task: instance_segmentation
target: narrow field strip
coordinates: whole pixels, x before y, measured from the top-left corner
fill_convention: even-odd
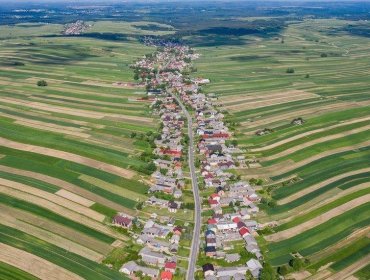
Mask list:
[[[351,265],[336,273],[327,278],[329,280],[343,280],[352,275],[356,272],[360,270],[364,267],[370,264],[370,254],[368,254],[368,255],[352,264]]]
[[[8,148],[40,154],[53,157],[62,159],[85,165],[111,173],[129,179],[133,177],[136,173],[132,171],[119,167],[92,159],[82,156],[71,153],[53,149],[38,146],[16,142],[0,137],[0,145]]]
[[[301,255],[306,257],[334,244],[345,238],[357,229],[369,225],[370,219],[370,201],[348,211],[302,233],[298,234],[293,237],[278,242],[270,243],[268,246],[270,252],[269,257],[273,265],[279,265],[286,262],[290,257],[290,253],[296,251],[300,253]]]
[[[266,161],[277,159],[281,157],[286,156],[303,149],[314,145],[317,144],[332,140],[338,139],[355,134],[362,132],[365,132],[370,130],[370,125],[350,130],[336,134],[317,139],[310,141],[305,142],[302,144],[286,149],[280,153],[265,157],[262,157],[261,160]]]
[[[4,262],[0,261],[0,274],[2,278],[2,280],[38,280],[41,278],[38,278],[33,275],[14,266],[8,264]]]
[[[31,108],[45,111],[49,112],[66,114],[74,116],[89,118],[95,119],[99,119],[108,118],[108,117],[113,118],[124,121],[134,121],[135,123],[140,122],[150,125],[153,124],[153,120],[149,118],[136,116],[129,116],[121,114],[108,113],[104,113],[79,109],[71,109],[67,107],[60,106],[42,103],[38,102],[20,101],[19,99],[7,98],[3,98],[2,101],[5,102],[16,105],[22,105]]]
[[[20,221],[38,228],[42,228],[42,229],[54,234],[67,238],[73,242],[77,243],[84,247],[94,251],[100,254],[105,255],[109,253],[112,249],[111,245],[85,234],[77,229],[75,229],[67,224],[59,223],[54,221],[48,217],[39,216],[31,211],[30,212],[17,209],[18,208],[13,208],[4,204],[0,204],[0,209],[3,214],[8,216],[13,217]]]
[[[275,164],[271,166],[252,169],[248,169],[240,170],[242,174],[248,174],[248,176],[251,176],[268,174],[271,176],[276,176],[290,172],[294,170],[302,167],[310,163],[326,157],[335,154],[353,150],[362,148],[366,147],[370,145],[370,141],[366,141],[364,142],[347,147],[343,147],[327,151],[305,159],[299,162],[295,162],[290,160]]]
[[[118,211],[124,212],[129,210],[127,208],[120,205],[94,193],[86,190],[78,186],[54,177],[35,172],[24,170],[14,168],[0,165],[0,171],[16,174],[22,176],[30,177],[52,185],[58,186],[63,189],[70,192],[74,193],[91,201],[94,201],[107,206]]]
[[[142,200],[142,201],[147,199],[147,195],[143,194],[126,189],[123,189],[123,188],[105,181],[86,175],[81,175],[79,178],[84,181],[94,185],[98,187],[108,191],[111,193],[123,196],[134,201]]]
[[[80,204],[62,196],[57,196],[59,195],[49,193],[33,187],[6,179],[0,178],[0,186],[0,190],[5,191],[1,187],[5,187],[20,191],[46,200],[51,203],[56,204],[77,213],[99,222],[104,222],[105,216],[92,210],[88,207],[92,205],[92,202],[86,207]],[[77,199],[78,197],[74,194],[73,198]]]
[[[103,265],[87,259],[49,243],[39,239],[33,236],[12,228],[0,224],[0,242],[18,249],[23,250],[40,258],[47,260],[60,267],[68,270],[72,273],[76,274],[87,280],[105,280],[128,279],[118,272],[110,269]]]
[[[54,219],[54,221],[59,221],[72,226],[76,226],[76,229],[79,228],[81,232],[87,233],[101,241],[111,244],[116,238],[120,239],[124,239],[123,236],[116,233],[112,230],[100,223],[77,213],[73,211],[53,203],[47,200],[19,191],[6,187],[0,186],[0,192],[2,195],[2,203],[10,206],[17,207],[24,210],[28,207],[32,207],[32,212],[47,218]],[[10,198],[14,197],[14,199]]]
[[[0,243],[0,259],[1,261],[18,268],[31,274],[43,280],[58,280],[62,279],[69,280],[83,280],[83,278],[40,257],[31,254],[27,252],[7,245],[3,243]]]
[[[278,200],[278,205],[283,205],[291,202],[301,197],[319,189],[323,187],[324,186],[337,181],[344,178],[355,175],[367,172],[370,172],[370,166],[369,168],[365,168],[344,173],[330,178],[321,182],[305,188],[302,190],[295,193],[294,194]]]
[[[333,191],[329,191],[322,194],[294,208],[287,213],[278,214],[277,216],[270,216],[279,222],[280,225],[275,228],[275,231],[281,231],[300,224],[300,223],[304,222],[338,206],[352,199],[357,198],[363,195],[370,193],[370,181],[365,183],[359,184],[345,190],[340,190],[339,188],[335,188]]]
[[[316,260],[322,260],[326,258],[329,258],[333,253],[337,252],[346,247],[350,247],[353,243],[357,242],[361,239],[368,238],[370,237],[369,234],[370,226],[366,226],[364,227],[356,230],[349,235],[345,238],[341,240],[341,242],[332,245],[311,255],[309,259]]]
[[[79,204],[87,207],[91,207],[95,202],[87,199],[74,193],[68,191],[63,189],[60,190],[55,193],[55,194],[69,200]]]
[[[317,98],[318,96],[319,95],[309,93],[301,92],[301,93],[291,96],[284,95],[282,96],[267,96],[264,98],[256,98],[252,100],[254,101],[245,100],[241,100],[237,103],[239,104],[234,104],[234,102],[231,104],[225,104],[224,107],[229,110],[233,111],[237,111],[259,108],[268,106],[273,105],[280,105],[286,103],[288,103],[294,101],[300,101],[308,99]]]
[[[289,113],[283,115],[275,116],[270,117],[255,121],[251,122],[250,121],[244,122],[240,122],[241,126],[244,126],[250,129],[277,122],[285,120],[290,120],[298,115],[299,116],[316,115],[329,112],[330,111],[338,110],[344,108],[348,109],[353,107],[354,108],[360,106],[359,104],[350,103],[346,103],[345,102],[337,104],[333,104],[326,106],[316,107],[308,109],[299,110]]]
[[[370,116],[365,118],[361,118],[346,122],[342,122],[338,124],[329,126],[322,128],[311,130],[304,132],[299,133],[299,129],[297,134],[295,135],[273,143],[262,147],[260,148],[254,148],[248,149],[252,152],[262,152],[266,151],[273,150],[276,148],[292,142],[294,142],[299,139],[305,138],[312,135],[317,134],[329,132],[336,129],[352,125],[352,124],[356,124],[364,122],[370,120]]]
[[[69,135],[82,138],[87,138],[91,135],[87,133],[85,133],[87,129],[83,129],[75,127],[66,126],[58,125],[53,123],[40,121],[36,120],[31,120],[31,119],[1,112],[0,111],[0,116],[10,118],[15,120],[14,124],[18,124],[20,125],[38,129]]]
[[[370,194],[368,194],[352,200],[343,204],[320,215],[310,220],[293,227],[265,237],[266,241],[275,242],[290,238],[307,230],[317,226],[356,207],[370,201]]]
[[[310,268],[317,270],[323,267],[329,267],[334,270],[338,272],[338,266],[347,266],[356,261],[356,257],[352,258],[355,256],[359,259],[365,255],[367,250],[370,250],[370,238],[364,236],[355,241],[349,245],[343,246],[332,254],[326,257],[319,260],[311,259],[313,263],[309,265],[309,269]]]
[[[93,261],[100,262],[105,255],[100,254],[81,245],[63,237],[45,230],[41,228],[37,227],[16,219],[3,213],[0,213],[1,220],[1,224],[14,228],[29,234],[46,241],[59,247],[77,254],[82,256]]]

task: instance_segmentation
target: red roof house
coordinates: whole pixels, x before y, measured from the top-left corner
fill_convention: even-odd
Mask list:
[[[132,224],[132,220],[130,218],[118,215],[117,215],[115,216],[114,216],[113,220],[113,224],[117,226],[121,226],[122,227],[127,228],[131,227]]]
[[[163,271],[162,273],[161,271],[160,279],[163,280],[172,280],[173,276],[173,274],[171,272],[167,271]]]
[[[165,271],[168,272],[175,273],[177,265],[176,262],[166,262],[165,265]]]
[[[217,223],[216,219],[208,219],[208,224],[217,224]]]
[[[249,230],[246,228],[244,227],[240,229],[239,232],[242,237],[246,236],[246,235],[250,234]]]

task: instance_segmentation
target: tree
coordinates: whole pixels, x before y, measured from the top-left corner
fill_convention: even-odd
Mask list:
[[[139,202],[138,204],[137,202],[136,209],[138,210],[142,210],[143,206],[143,202]]]
[[[327,57],[329,56],[325,53],[321,53],[321,55],[319,55],[323,58]]]
[[[134,75],[134,80],[139,80],[139,75],[136,71]]]
[[[278,273],[283,276],[287,275],[289,272],[289,268],[285,265],[281,266],[278,268]]]
[[[306,73],[305,78],[309,78],[310,76],[311,75],[307,74]]]
[[[48,85],[46,81],[44,80],[40,80],[37,82],[37,86],[44,87]]]
[[[137,132],[133,132],[130,134],[130,138],[135,138],[137,134],[135,133]]]
[[[295,72],[294,68],[287,68],[286,73],[287,73],[291,74]]]
[[[263,268],[259,278],[261,280],[275,280],[279,279],[279,278],[276,271],[274,269],[269,263],[265,262],[263,265]]]
[[[303,267],[303,261],[299,258],[294,258],[289,261],[289,265],[296,271],[298,271],[302,269]]]

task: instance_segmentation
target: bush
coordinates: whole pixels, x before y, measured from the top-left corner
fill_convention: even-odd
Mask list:
[[[303,261],[301,259],[297,258],[294,258],[289,261],[289,265],[296,271],[298,271],[302,269],[303,267]]]
[[[321,55],[319,55],[323,58],[327,57],[329,56],[325,53],[321,53]]]
[[[46,81],[44,80],[40,80],[37,82],[37,86],[41,86],[39,87],[43,86],[47,86],[48,85]]]
[[[286,73],[287,73],[291,74],[295,72],[294,68],[287,68]]]
[[[289,268],[285,265],[281,266],[278,268],[278,273],[283,276],[287,275],[289,272]]]

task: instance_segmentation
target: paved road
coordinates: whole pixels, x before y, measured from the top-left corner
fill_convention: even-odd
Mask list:
[[[185,107],[181,101],[177,96],[173,94],[174,98],[177,100],[185,115],[187,119],[188,126],[189,146],[189,154],[188,161],[192,183],[193,192],[195,208],[194,215],[194,229],[192,242],[190,250],[190,254],[189,265],[186,278],[188,280],[194,280],[194,276],[197,258],[199,250],[200,238],[201,216],[201,207],[197,177],[195,171],[195,158],[194,154],[195,150],[193,135],[193,131],[192,126],[193,126],[192,119],[190,115]]]

